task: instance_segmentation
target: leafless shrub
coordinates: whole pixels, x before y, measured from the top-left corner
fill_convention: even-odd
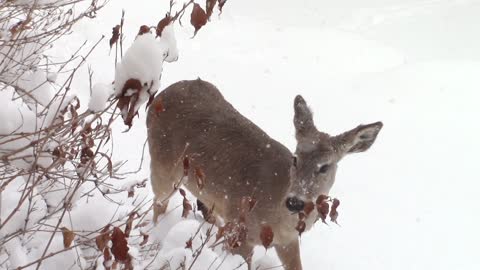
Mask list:
[[[68,58],[60,61],[49,56],[49,51],[56,42],[70,33],[74,24],[84,19],[96,17],[98,11],[106,5],[108,0],[9,0],[0,2],[0,88],[2,111],[13,115],[2,115],[1,120],[10,119],[0,129],[0,269],[24,269],[29,268],[44,269],[45,261],[70,255],[71,269],[88,269],[102,264],[105,269],[133,269],[134,261],[150,259],[158,252],[158,245],[149,243],[148,230],[143,230],[151,224],[147,217],[152,203],[149,199],[136,195],[136,190],[146,187],[146,178],[123,183],[133,173],[122,171],[123,162],[116,162],[111,152],[113,141],[112,124],[122,115],[126,123],[131,125],[131,120],[137,113],[138,108],[131,110],[130,106],[137,106],[135,96],[126,95],[127,90],[134,87],[125,84],[125,89],[120,94],[109,98],[104,109],[93,111],[85,108],[71,91],[74,78],[100,42],[106,42],[103,36],[89,47],[84,43]],[[77,203],[93,200],[99,196],[118,209],[123,203],[118,198],[130,198],[132,205],[126,214],[111,213],[111,221],[94,229],[77,229],[78,225],[71,219]],[[188,7],[192,7],[191,22],[197,32],[206,22],[204,16],[210,17],[217,1],[207,1],[206,11],[192,0],[178,6],[171,0],[169,10],[156,26],[140,26],[139,36],[152,30],[160,37],[165,26],[181,20]],[[119,25],[113,27],[110,48],[115,47],[115,65],[123,56],[123,13]],[[200,168],[195,168],[198,186],[204,185],[205,177]],[[134,259],[128,247],[134,246],[140,251]],[[152,98],[158,89],[149,89]],[[218,1],[218,7],[222,7],[225,1]],[[135,77],[127,83],[135,85]],[[90,72],[90,85],[92,89],[92,72]],[[192,206],[185,197],[187,208]],[[42,244],[35,246],[39,239]]]
[[[12,104],[19,105],[17,121],[13,121],[13,125],[0,130],[0,269],[24,269],[32,267],[41,269],[46,260],[68,254],[74,256],[72,268],[87,269],[102,266],[106,269],[133,269],[137,261],[144,261],[147,269],[158,254],[159,244],[149,242],[151,222],[147,217],[152,207],[152,201],[147,198],[136,196],[136,190],[146,187],[146,178],[121,183],[132,173],[122,171],[123,162],[116,162],[111,150],[113,140],[112,125],[120,116],[129,128],[142,100],[140,96],[142,90],[148,94],[148,107],[156,92],[152,83],[146,85],[137,78],[127,78],[118,94],[109,98],[104,109],[96,111],[84,109],[78,98],[71,94],[72,83],[77,73],[100,42],[108,42],[102,37],[89,48],[85,44],[80,44],[77,51],[69,58],[59,62],[52,59],[47,52],[56,41],[70,33],[73,25],[83,19],[93,18],[109,0],[12,0],[0,2],[0,92]],[[243,197],[237,218],[217,227],[213,208],[208,208],[200,202],[196,204],[204,219],[200,226],[208,225],[204,238],[200,233],[200,227],[185,244],[185,248],[192,250],[192,260],[181,264],[184,269],[191,269],[205,248],[213,248],[219,245],[229,252],[233,252],[242,245],[248,235],[247,222],[249,213],[255,209],[256,201],[254,197]],[[154,32],[157,38],[161,38],[165,28],[177,21],[181,26],[184,14],[191,6],[190,21],[195,30],[193,36],[211,19],[215,6],[221,11],[226,0],[206,0],[204,6],[191,0],[179,5],[170,0],[170,9],[155,26],[144,25],[139,27],[138,36]],[[111,219],[97,228],[86,230],[77,228],[78,224],[72,221],[72,212],[78,202],[93,199],[98,195],[118,208],[125,203],[118,200],[119,196],[130,199],[132,204],[128,212],[119,215],[111,212]],[[183,163],[185,174],[172,189],[172,193],[180,192],[183,197],[181,217],[186,218],[196,209],[181,187],[184,177],[194,176],[198,188],[202,189],[208,180],[201,167],[190,168],[189,158],[185,157]],[[305,203],[305,209],[299,215],[298,232],[302,233],[303,219],[316,209],[323,222],[329,214],[332,222],[337,221],[339,200],[323,196],[315,202]],[[124,13],[118,25],[114,26],[109,40],[110,48],[115,50],[115,65],[123,56],[123,37]],[[46,242],[37,247],[38,252],[24,261],[14,260],[12,246],[29,247],[39,238]],[[267,249],[275,237],[271,227],[267,224],[259,224],[261,228],[259,238]],[[199,247],[193,247],[192,241],[197,237],[201,237]],[[155,108],[158,113],[165,111],[160,101]],[[8,205],[1,205],[7,195],[10,201]],[[54,244],[61,238],[61,246]],[[132,255],[131,248],[138,250]],[[131,95],[131,89],[138,91]]]

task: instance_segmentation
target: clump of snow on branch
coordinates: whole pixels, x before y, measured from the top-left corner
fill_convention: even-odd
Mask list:
[[[152,99],[160,86],[160,81],[163,69],[163,65],[164,61],[171,62],[178,60],[178,51],[174,31],[173,23],[164,28],[162,34],[158,39],[150,32],[138,35],[134,42],[126,52],[121,62],[117,65],[115,74],[114,95],[120,99],[118,105],[121,110],[122,117],[126,125],[131,126],[133,117],[137,114],[141,105]]]

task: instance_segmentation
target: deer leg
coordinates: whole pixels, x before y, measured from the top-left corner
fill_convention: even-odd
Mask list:
[[[158,216],[165,214],[168,206],[169,200],[175,193],[174,185],[172,179],[178,179],[177,175],[182,173],[181,169],[179,172],[175,171],[175,172],[169,174],[164,172],[161,168],[155,167],[151,167],[151,181],[152,189],[154,194],[153,209],[153,220],[155,224],[158,222]],[[174,175],[173,177],[170,175]]]
[[[285,270],[302,270],[302,266],[300,256],[299,242],[300,241],[296,240],[286,245],[277,245],[275,246],[278,256],[281,261],[283,265]]]
[[[153,218],[154,224],[157,224],[159,216],[165,213],[168,206],[169,200],[167,199],[162,201],[160,200],[155,196],[154,198],[153,207]]]

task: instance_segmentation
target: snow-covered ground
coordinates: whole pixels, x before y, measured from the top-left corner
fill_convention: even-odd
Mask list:
[[[177,62],[165,64],[161,83],[163,88],[176,81],[200,77],[215,84],[237,109],[293,151],[295,146],[293,123],[293,96],[301,93],[314,111],[314,118],[319,129],[332,134],[340,133],[362,123],[382,121],[385,125],[375,144],[368,152],[347,158],[341,162],[331,194],[341,198],[340,226],[319,224],[301,238],[301,252],[304,269],[480,269],[478,250],[480,221],[479,174],[477,167],[477,154],[480,149],[480,107],[480,37],[478,30],[480,23],[480,0],[348,0],[328,1],[320,0],[289,1],[283,0],[239,1],[229,0],[220,19],[215,18],[192,39],[193,30],[186,15],[183,28],[176,26],[179,57]],[[126,10],[125,45],[130,45],[141,24],[155,25],[167,9],[168,1],[114,0],[100,13],[97,19],[77,25],[71,39],[65,42],[64,51],[76,48],[76,41],[90,40],[92,44],[103,34],[109,37],[113,26],[118,23],[122,9]],[[116,135],[116,158],[128,160],[127,166],[136,167],[140,161],[142,148],[146,135],[145,114],[142,109],[130,132]],[[104,42],[87,63],[95,70],[94,82],[110,84],[114,77],[113,58],[108,55],[108,42]],[[148,159],[137,179],[149,175]],[[76,81],[77,89],[87,89],[88,82]],[[89,93],[80,93],[86,105]]]

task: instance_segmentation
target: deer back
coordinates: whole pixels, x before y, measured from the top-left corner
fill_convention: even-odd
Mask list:
[[[198,79],[191,81],[182,81],[169,86],[157,96],[149,108],[147,122],[152,174],[152,185],[156,196],[165,191],[165,181],[172,183],[180,178],[183,173],[182,161],[184,156],[189,156],[191,168],[202,170],[206,177],[205,185],[201,190],[190,176],[186,187],[206,204],[215,204],[215,208],[225,219],[237,218],[239,204],[243,196],[255,196],[260,206],[254,212],[256,213],[255,222],[262,222],[262,217],[271,216],[271,212],[284,206],[282,202],[286,196],[291,184],[290,177],[290,168],[292,164],[292,154],[287,148],[270,137],[256,125],[243,116],[226,101],[216,87],[207,82]]]

